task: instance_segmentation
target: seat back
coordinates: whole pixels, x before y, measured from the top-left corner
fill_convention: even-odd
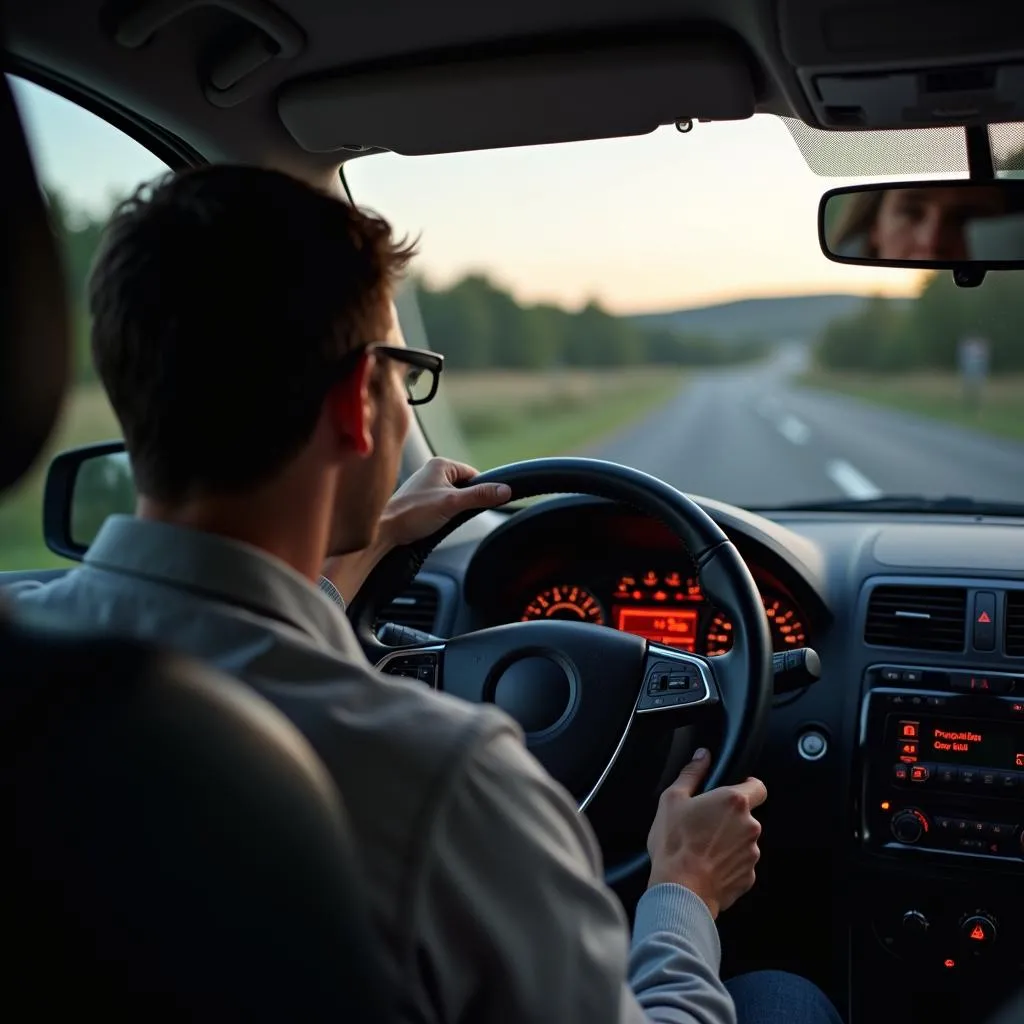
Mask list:
[[[390,1016],[339,796],[320,762],[296,729],[258,695],[208,669],[133,642],[82,636],[61,622],[21,620],[0,598],[0,837],[7,865],[2,900],[6,950],[0,961],[0,997],[10,1017],[44,1019],[99,1013],[101,1019],[247,1021],[387,1022]],[[68,360],[67,316],[56,252],[7,80],[0,82],[0,476],[0,488],[11,486],[34,460],[50,431],[66,384]]]

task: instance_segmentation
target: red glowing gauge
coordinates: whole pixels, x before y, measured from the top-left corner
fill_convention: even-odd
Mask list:
[[[762,600],[769,623],[774,653],[807,645],[806,631],[799,611],[788,599],[773,594],[762,594]],[[709,625],[705,638],[705,652],[710,656],[728,653],[732,646],[732,624],[724,614],[716,613]]]
[[[540,619],[564,619],[587,622],[603,626],[606,621],[604,610],[597,598],[586,588],[574,585],[559,585],[547,589],[539,594],[528,604],[521,617],[521,622]]]

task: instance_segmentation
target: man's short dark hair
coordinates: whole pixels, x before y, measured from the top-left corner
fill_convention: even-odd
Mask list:
[[[351,347],[383,340],[390,291],[413,254],[413,246],[395,240],[387,222],[282,173],[253,167],[215,166],[168,176],[140,190],[116,209],[93,265],[89,287],[93,359],[124,433],[140,493],[170,503],[198,493],[239,493],[267,480],[297,454],[313,433],[334,367]]]

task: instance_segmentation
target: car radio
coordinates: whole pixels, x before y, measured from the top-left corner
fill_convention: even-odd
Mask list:
[[[983,857],[1024,865],[1024,696],[1000,696],[1015,691],[1016,677],[993,674],[972,677],[985,680],[987,685],[958,691],[924,689],[925,681],[918,672],[913,682],[922,688],[892,688],[884,686],[868,690],[863,705],[860,736],[863,773],[861,810],[861,840],[869,848],[904,854],[921,851],[938,856]]]

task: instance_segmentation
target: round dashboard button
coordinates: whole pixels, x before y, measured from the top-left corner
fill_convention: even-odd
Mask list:
[[[990,914],[982,913],[977,913],[967,917],[962,921],[960,926],[962,939],[965,945],[974,952],[980,952],[987,951],[996,941],[997,929],[995,921]]]
[[[817,761],[825,755],[828,745],[827,738],[818,730],[808,730],[799,737],[798,744],[798,752],[803,759],[810,761]]]

